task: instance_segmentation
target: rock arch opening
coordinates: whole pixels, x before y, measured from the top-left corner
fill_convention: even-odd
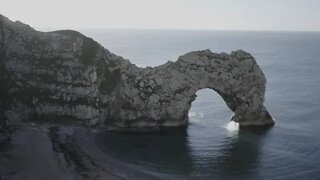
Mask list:
[[[222,97],[216,92],[212,89],[208,88],[203,88],[205,89],[201,89],[196,92],[196,97],[193,102],[192,100],[191,107],[188,113],[189,121],[190,124],[197,123],[195,124],[205,125],[209,123],[210,124],[226,124],[230,119],[233,113],[226,104]]]

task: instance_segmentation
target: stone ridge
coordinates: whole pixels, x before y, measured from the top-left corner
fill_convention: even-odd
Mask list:
[[[11,113],[17,114],[21,119],[39,122],[74,123],[90,126],[106,127],[117,130],[133,130],[158,129],[162,127],[183,126],[188,125],[188,112],[198,90],[205,88],[213,89],[224,99],[227,105],[234,113],[232,119],[244,126],[249,125],[269,125],[274,123],[270,115],[263,105],[264,100],[266,79],[263,73],[250,53],[240,50],[229,53],[213,53],[209,50],[191,52],[179,57],[176,62],[168,62],[160,66],[143,68],[137,67],[129,61],[111,53],[95,41],[75,31],[68,30],[49,32],[40,32],[20,22],[13,22],[0,14],[0,114],[4,117]]]

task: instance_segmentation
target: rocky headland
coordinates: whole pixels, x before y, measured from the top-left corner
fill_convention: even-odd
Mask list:
[[[127,60],[110,52],[95,41],[75,31],[67,30],[48,32],[40,32],[21,22],[13,22],[4,16],[0,16],[0,104],[1,124],[9,123],[13,115],[24,121],[47,122],[67,124],[79,124],[89,127],[98,127],[117,130],[131,131],[167,127],[186,126],[188,122],[188,112],[198,90],[208,88],[217,92],[225,101],[227,105],[234,113],[232,120],[238,122],[241,126],[256,125],[269,125],[275,123],[263,104],[265,92],[266,78],[256,62],[255,58],[245,51],[239,50],[229,53],[213,53],[209,50],[190,52],[181,56],[174,62],[170,61],[160,66],[143,68],[138,67]]]

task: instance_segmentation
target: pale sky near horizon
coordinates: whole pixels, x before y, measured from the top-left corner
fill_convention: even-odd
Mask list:
[[[205,29],[228,30],[261,30],[284,31],[288,30],[293,31],[320,31],[320,0],[53,0],[0,0],[0,14],[4,15],[12,20],[19,20],[34,27],[42,29],[78,29],[85,28],[90,29],[99,28],[103,29],[108,28],[135,28],[142,29],[146,28],[157,29]]]

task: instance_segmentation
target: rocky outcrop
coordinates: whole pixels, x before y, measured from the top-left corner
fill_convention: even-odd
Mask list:
[[[143,68],[138,67],[124,59],[111,53],[93,40],[77,32],[69,30],[49,32],[38,32],[31,27],[20,22],[13,22],[0,15],[0,84],[1,89],[0,101],[5,113],[12,111],[19,115],[23,120],[49,121],[67,123],[77,123],[89,126],[96,126],[124,130],[187,125],[189,109],[197,91],[204,88],[212,89],[222,96],[228,106],[234,113],[233,120],[243,125],[266,125],[273,124],[273,120],[263,105],[264,99],[266,79],[263,73],[252,56],[248,53],[241,50],[235,51],[230,54],[223,53],[219,54],[213,53],[209,50],[191,52],[184,55],[174,62],[168,62],[160,66]]]

